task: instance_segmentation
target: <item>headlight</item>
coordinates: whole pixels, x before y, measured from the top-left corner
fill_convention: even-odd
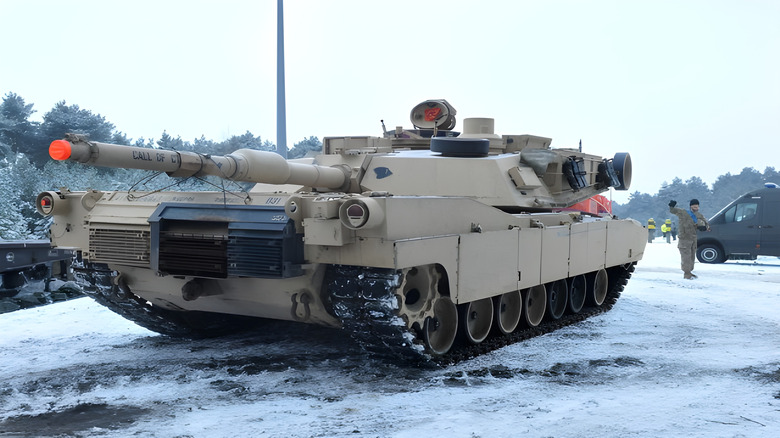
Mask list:
[[[353,230],[376,227],[384,221],[384,211],[376,200],[369,198],[353,198],[343,202],[339,208],[339,217],[343,225],[348,228]]]
[[[67,202],[64,202],[64,197],[59,193],[51,191],[43,192],[38,195],[36,201],[36,208],[39,213],[44,216],[50,216],[56,213],[59,214],[64,212],[67,207]]]

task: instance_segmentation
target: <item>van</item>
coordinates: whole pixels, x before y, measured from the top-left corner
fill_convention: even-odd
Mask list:
[[[750,192],[738,198],[716,214],[709,220],[711,231],[699,231],[697,242],[697,259],[704,263],[721,263],[730,259],[754,260],[759,256],[780,256],[780,189],[777,184],[767,183],[765,188]]]

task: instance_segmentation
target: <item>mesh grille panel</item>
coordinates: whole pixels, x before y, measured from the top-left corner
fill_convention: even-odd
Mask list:
[[[161,271],[177,275],[187,275],[223,278],[227,276],[227,265],[226,261],[227,245],[227,236],[217,235],[182,233],[163,231],[160,235],[159,265]]]
[[[113,263],[133,266],[148,267],[150,262],[150,232],[146,230],[120,230],[101,228],[94,228],[90,230],[89,249],[90,260],[103,263]]]
[[[229,270],[231,275],[240,276],[263,277],[282,277],[284,268],[283,257],[283,243],[281,239],[272,239],[244,236],[231,236],[228,254]]]

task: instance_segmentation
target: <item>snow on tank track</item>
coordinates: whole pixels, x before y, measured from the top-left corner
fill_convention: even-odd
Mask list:
[[[427,353],[415,330],[408,329],[405,322],[398,314],[398,298],[396,292],[401,283],[401,272],[396,270],[350,266],[334,266],[328,270],[325,280],[326,300],[332,313],[341,320],[342,326],[361,347],[374,356],[393,362],[423,366],[435,365],[444,366],[451,365],[514,343],[545,334],[610,310],[619,297],[634,270],[635,264],[607,268],[609,283],[606,299],[600,307],[584,307],[578,314],[567,314],[555,321],[545,320],[537,327],[520,327],[510,335],[491,335],[484,342],[474,345],[458,341],[445,356],[435,356]],[[214,337],[245,329],[255,319],[202,312],[173,312],[153,306],[112,282],[117,273],[104,265],[74,263],[74,271],[77,281],[86,295],[123,317],[145,328],[168,336],[190,338]]]
[[[78,262],[73,263],[74,276],[83,293],[119,315],[149,330],[173,337],[192,338],[203,338],[220,336],[242,330],[256,323],[256,318],[202,312],[179,312],[167,310],[149,303],[131,292],[120,284],[115,284],[114,280],[117,276],[117,272],[110,269],[107,265]]]
[[[398,297],[396,292],[401,282],[401,272],[389,269],[368,268],[352,266],[333,266],[326,275],[325,284],[332,313],[342,321],[343,328],[369,353],[389,360],[420,365],[450,365],[495,350],[504,346],[542,335],[610,310],[619,297],[635,268],[634,263],[626,266],[616,266],[607,269],[609,284],[606,298],[600,307],[584,307],[578,314],[567,314],[555,321],[546,319],[537,327],[520,327],[509,335],[493,335],[477,345],[460,342],[455,344],[450,352],[442,356],[435,356],[427,353],[416,333],[410,329],[398,314]]]

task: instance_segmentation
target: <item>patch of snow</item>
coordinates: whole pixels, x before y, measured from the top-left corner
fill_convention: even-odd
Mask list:
[[[426,436],[471,437],[656,437],[661,436],[776,437],[780,426],[780,259],[769,257],[717,265],[696,264],[697,280],[683,280],[676,245],[656,241],[648,245],[643,259],[613,310],[580,323],[443,369],[425,370],[399,367],[368,358],[340,331],[290,323],[271,323],[262,333],[210,340],[180,341],[155,334],[126,321],[86,297],[0,315],[0,437],[55,435],[83,436],[224,437],[245,436],[290,437],[378,436],[400,438]]]

